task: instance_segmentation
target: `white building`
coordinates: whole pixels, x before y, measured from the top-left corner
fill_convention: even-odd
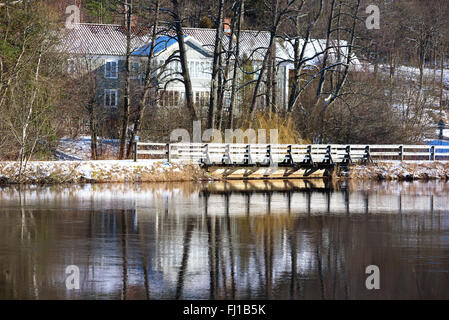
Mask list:
[[[64,50],[75,60],[81,57],[92,61],[100,82],[98,98],[107,107],[118,107],[121,100],[124,76],[122,72],[125,64],[126,54],[126,28],[120,25],[78,24],[74,29],[66,30],[64,38]],[[188,63],[193,89],[194,101],[197,107],[207,110],[210,89],[214,46],[216,29],[184,28]],[[277,77],[278,103],[280,108],[287,108],[289,92],[289,81],[294,67],[293,62],[293,48],[290,42],[278,40],[276,44],[276,55],[278,70]],[[166,107],[179,106],[184,96],[184,84],[180,81],[175,81],[176,78],[181,79],[179,62],[174,61],[168,65],[165,73],[160,78],[159,88],[165,89],[158,104]],[[261,64],[266,53],[270,38],[269,32],[261,31],[241,31],[240,49],[241,57],[249,57],[255,71]],[[147,29],[134,29],[131,44],[133,60],[132,64],[133,78],[138,84],[146,64],[146,57],[151,38],[151,31]],[[175,37],[167,35],[159,37],[156,47],[156,63],[161,67],[179,48]],[[306,47],[305,59],[309,68],[319,68],[325,47],[326,40],[311,40]],[[341,41],[340,46],[334,43],[334,47],[329,50],[331,59],[337,57],[337,50],[341,50],[340,59],[345,60],[348,49],[347,42]],[[225,35],[223,39],[223,47],[228,48],[230,37]],[[354,54],[351,61],[356,66],[360,66],[360,62]],[[229,97],[225,97],[225,104],[229,103]]]

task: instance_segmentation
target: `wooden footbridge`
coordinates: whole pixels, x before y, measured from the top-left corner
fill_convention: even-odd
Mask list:
[[[333,169],[347,166],[356,163],[367,163],[379,161],[449,161],[449,146],[411,145],[299,145],[273,144],[228,144],[206,143],[176,143],[172,144],[152,143],[135,143],[134,161],[146,159],[159,159],[171,162],[189,162],[198,163],[210,172],[214,176],[218,178],[237,179],[284,178],[303,178],[322,177],[328,175]]]

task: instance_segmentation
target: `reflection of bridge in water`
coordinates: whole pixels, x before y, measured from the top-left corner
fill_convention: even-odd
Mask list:
[[[317,299],[374,298],[388,299],[449,298],[447,282],[449,271],[449,210],[446,205],[449,184],[441,182],[400,184],[386,183],[335,189],[321,180],[277,181],[247,181],[215,182],[202,185],[180,184],[163,187],[159,185],[104,185],[19,189],[11,188],[0,192],[0,242],[6,249],[0,251],[0,298],[65,298],[166,299],[182,298],[187,299]],[[64,288],[64,267],[74,264],[79,266],[82,276],[82,290],[73,295]],[[381,267],[382,290],[374,292],[365,290],[365,269],[370,263]]]
[[[338,191],[332,189],[326,181],[320,180],[298,180],[232,181],[218,182],[209,185],[199,194],[203,197],[207,198],[209,202],[214,204],[208,208],[209,214],[265,214],[269,213],[290,214],[318,214],[323,213],[342,214],[362,214],[371,213],[375,214],[390,213],[402,213],[426,211],[430,212],[447,210],[447,197],[443,195],[439,196],[431,194],[418,197],[405,195],[400,193],[396,194],[365,191],[350,192],[345,187]]]
[[[400,193],[393,194],[382,191],[364,191],[334,190],[322,180],[298,181],[246,181],[216,182],[206,185],[200,192],[192,194],[182,201],[176,196],[165,194],[160,201],[152,203],[158,213],[153,225],[157,250],[152,258],[154,271],[160,272],[163,283],[169,283],[176,288],[175,297],[195,298],[196,292],[204,292],[203,298],[246,298],[250,297],[279,298],[343,298],[367,296],[362,285],[359,290],[347,281],[364,284],[364,272],[357,272],[361,265],[368,265],[374,261],[387,265],[392,264],[394,268],[387,280],[396,284],[407,277],[406,283],[412,283],[410,278],[415,276],[407,271],[403,279],[398,276],[410,266],[398,258],[401,246],[410,247],[419,245],[419,230],[434,230],[436,237],[449,228],[447,220],[441,218],[443,213],[448,211],[444,195],[407,196]],[[145,205],[137,203],[138,222],[143,223],[147,218]],[[407,294],[414,295],[417,288],[413,287]],[[376,252],[375,247],[389,248]]]

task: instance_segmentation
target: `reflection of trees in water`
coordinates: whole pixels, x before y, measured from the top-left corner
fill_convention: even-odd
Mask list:
[[[354,192],[343,189],[336,192],[328,190],[255,193],[227,193],[217,194],[206,192],[184,198],[167,194],[147,202],[138,202],[135,209],[98,211],[48,210],[44,205],[29,207],[25,194],[20,197],[19,209],[4,209],[0,219],[0,240],[6,247],[7,259],[0,259],[0,298],[103,297],[128,299],[159,298],[250,299],[255,298],[296,299],[403,298],[449,298],[447,291],[449,260],[446,250],[449,243],[445,238],[449,228],[447,213],[438,206],[441,200],[438,196],[420,197],[429,210],[411,211],[409,196],[367,192]],[[64,267],[70,264],[80,265],[83,292],[73,293],[65,291]],[[381,292],[370,292],[365,289],[365,267],[371,264],[379,265],[381,272]],[[389,212],[384,209],[385,204],[397,208]]]

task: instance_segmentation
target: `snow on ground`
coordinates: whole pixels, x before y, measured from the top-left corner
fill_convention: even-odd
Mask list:
[[[443,137],[448,138],[449,140],[449,129],[444,129],[443,132]]]
[[[358,165],[351,167],[348,173],[348,176],[353,179],[397,180],[411,180],[434,179],[449,179],[449,163],[441,161],[440,162],[410,161],[398,162],[400,161],[393,161],[389,162],[379,162],[369,165]]]
[[[419,69],[415,67],[403,66],[398,66],[395,70],[397,76],[406,77],[414,77],[416,80],[420,73]],[[433,79],[434,73],[434,68],[424,68],[423,73],[425,77],[432,77]],[[449,85],[449,69],[443,69],[443,80],[446,85]],[[379,65],[379,70],[388,75],[390,68],[388,65]],[[440,80],[441,74],[441,70],[436,70],[435,75],[436,79]],[[369,71],[374,72],[374,65],[369,65]]]
[[[58,160],[91,160],[91,136],[80,136],[79,138],[73,139],[65,137],[60,140],[60,144],[56,150],[55,154]],[[103,144],[98,143],[98,148],[100,152],[104,158],[113,158],[118,152],[118,145],[119,141],[111,139],[103,139]],[[100,137],[97,141],[100,142]]]

